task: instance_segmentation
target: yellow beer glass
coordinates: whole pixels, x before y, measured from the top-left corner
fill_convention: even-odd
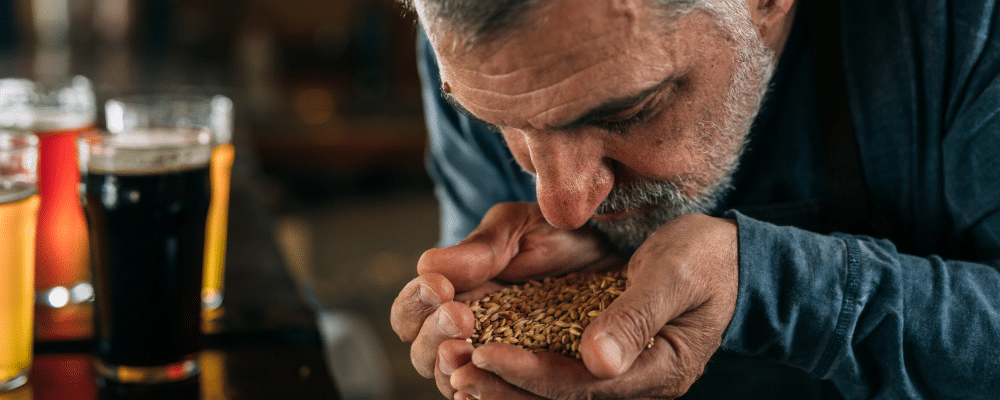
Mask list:
[[[211,198],[206,233],[205,264],[202,295],[203,320],[212,321],[220,315],[223,296],[228,217],[231,172],[235,157],[235,148],[232,142],[233,108],[232,101],[224,95],[216,95],[210,100],[211,114],[211,128],[215,143],[210,162]],[[206,324],[206,330],[211,332],[212,328]]]
[[[30,79],[8,78],[0,79],[0,125],[27,129],[38,137],[38,191],[40,198],[35,244],[35,340],[85,339],[92,335],[92,310],[93,290],[91,284],[88,235],[86,222],[80,200],[80,173],[77,162],[77,139],[81,133],[93,131],[96,110],[95,96],[91,82],[82,75],[62,78]]]
[[[32,359],[33,337],[35,239],[38,211],[40,202],[37,187],[38,138],[30,133],[11,129],[0,129],[0,228],[0,313],[0,370],[0,393],[20,387],[26,382]]]

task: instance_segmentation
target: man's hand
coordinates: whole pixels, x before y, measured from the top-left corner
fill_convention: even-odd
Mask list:
[[[474,349],[467,343],[444,342],[439,352],[455,368],[448,379],[449,387],[458,391],[454,398],[506,399],[647,398],[666,399],[681,396],[701,374],[707,361],[716,350],[734,312],[738,282],[738,255],[736,226],[734,221],[692,214],[683,216],[669,222],[656,231],[635,253],[628,265],[628,286],[624,293],[588,326],[583,334],[581,348],[584,363],[551,353],[535,354],[513,346],[493,343]],[[646,348],[650,337],[655,337],[654,346]],[[439,387],[446,376],[438,374]]]
[[[516,282],[543,276],[557,276],[573,271],[597,271],[623,266],[627,260],[612,249],[600,235],[586,228],[570,231],[555,228],[546,222],[536,203],[504,203],[493,207],[486,215],[478,228],[458,245],[425,251],[418,264],[419,276],[405,286],[393,304],[391,318],[393,328],[403,341],[411,342],[411,362],[422,376],[435,378],[440,391],[450,398],[456,395],[451,375],[455,369],[469,365],[474,348],[464,340],[472,334],[474,320],[470,309],[461,302],[478,299],[501,288],[494,280]]]

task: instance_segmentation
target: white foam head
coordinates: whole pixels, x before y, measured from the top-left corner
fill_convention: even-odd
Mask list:
[[[133,132],[123,135],[102,134],[85,136],[80,139],[81,169],[90,173],[109,173],[134,175],[186,170],[206,166],[211,159],[212,141],[211,130],[202,128],[190,129],[153,129]]]
[[[0,126],[9,126],[30,129],[39,133],[85,128],[93,125],[96,115],[96,107],[95,96],[89,80],[81,76],[76,76],[67,81],[42,83],[24,79],[10,78],[0,79]]]
[[[85,128],[92,126],[94,122],[94,115],[84,112],[69,112],[57,109],[41,108],[34,111],[33,123],[30,128],[37,133],[42,134],[46,132],[50,132],[70,130]]]

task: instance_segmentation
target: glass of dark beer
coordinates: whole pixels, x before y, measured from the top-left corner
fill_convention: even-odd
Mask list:
[[[233,104],[229,98],[220,94],[210,94],[204,90],[177,87],[156,90],[143,94],[136,94],[114,98],[106,102],[105,109],[108,132],[115,134],[127,134],[136,130],[136,126],[144,126],[170,124],[211,129],[213,139],[213,149],[210,165],[212,191],[206,235],[205,260],[202,294],[202,323],[204,332],[211,333],[219,328],[215,322],[222,315],[223,293],[231,170],[235,159],[235,149],[231,141],[233,128]]]
[[[209,166],[212,150],[212,137],[209,129],[161,122],[132,127],[128,135],[92,134],[81,137],[81,168],[84,172],[84,206],[89,226],[95,293],[95,329],[97,344],[97,371],[106,378],[123,383],[160,383],[184,380],[197,374],[201,337],[200,318],[206,223],[211,193]]]

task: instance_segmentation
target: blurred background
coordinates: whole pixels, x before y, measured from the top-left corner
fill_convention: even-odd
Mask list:
[[[100,104],[116,94],[157,86],[195,85],[230,96],[235,103],[237,155],[250,163],[265,194],[261,200],[271,212],[276,239],[304,296],[321,308],[332,310],[356,326],[379,377],[337,376],[345,385],[384,381],[383,387],[368,390],[374,398],[441,399],[433,383],[417,376],[409,362],[409,349],[391,330],[388,313],[395,295],[415,274],[416,260],[437,241],[438,210],[423,164],[425,138],[414,49],[416,27],[413,16],[391,0],[0,0],[0,77],[35,77],[47,75],[84,75],[92,80]],[[357,345],[343,351],[357,351]]]

